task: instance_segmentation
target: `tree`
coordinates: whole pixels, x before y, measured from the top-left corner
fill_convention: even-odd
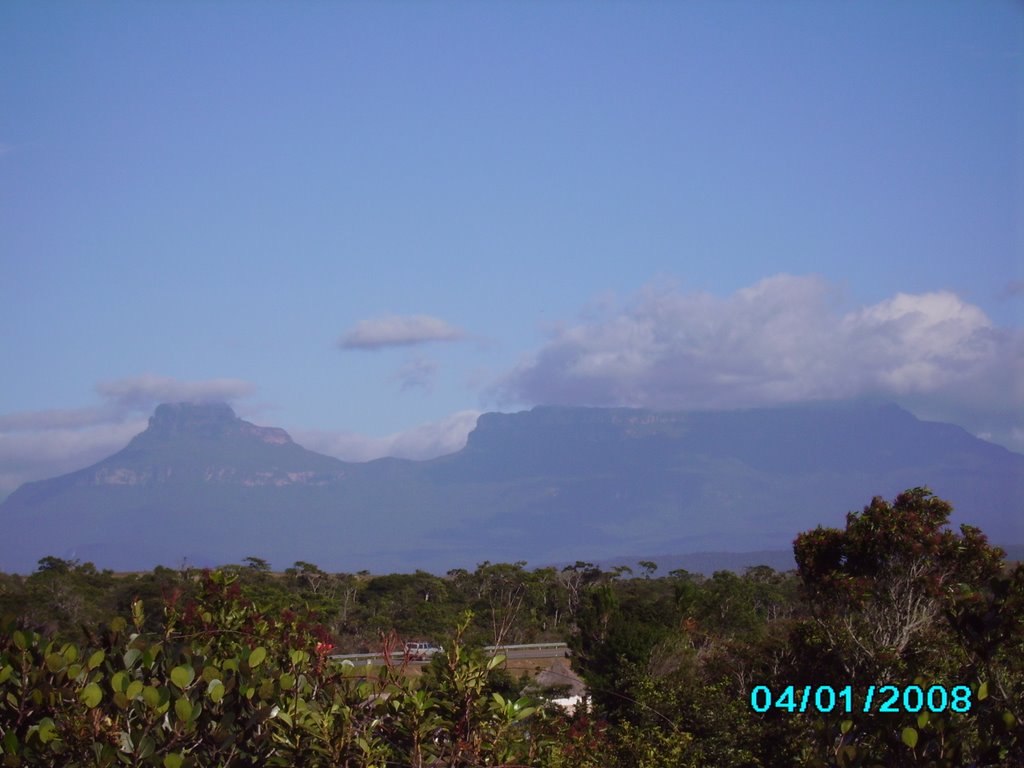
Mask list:
[[[67,573],[74,567],[78,565],[78,560],[66,560],[53,556],[45,556],[38,561],[37,573]]]
[[[269,573],[271,569],[269,562],[265,559],[254,556],[249,556],[243,559],[243,561],[247,568],[260,573]]]
[[[491,631],[491,644],[498,647],[504,644],[516,623],[528,591],[527,575],[524,570],[525,561],[520,561],[513,564],[491,564],[487,562],[480,564],[475,574],[484,590]]]
[[[578,561],[573,565],[564,567],[558,576],[567,591],[567,600],[570,619],[575,620],[581,604],[582,594],[585,589],[601,580],[603,574],[600,569],[590,562]]]
[[[838,645],[844,639],[850,652],[845,670],[852,678],[869,674],[875,682],[881,666],[891,672],[899,672],[900,662],[909,662],[920,649],[915,642],[929,634],[945,610],[953,607],[962,592],[976,590],[1002,571],[1003,550],[989,546],[984,535],[976,528],[962,525],[960,535],[948,529],[951,504],[934,496],[928,488],[918,487],[899,494],[892,504],[877,496],[861,513],[849,513],[845,530],[821,527],[797,537],[794,548],[800,578],[820,624]]]
[[[658,566],[655,562],[647,560],[641,560],[637,563],[644,571],[644,578],[648,579],[658,570]]]
[[[892,503],[877,497],[860,513],[849,513],[845,529],[821,528],[800,535],[793,544],[801,582],[812,618],[796,627],[792,639],[800,667],[794,674],[798,683],[868,686],[891,684],[898,690],[913,683],[928,691],[933,685],[970,690],[970,717],[955,716],[946,711],[917,714],[901,710],[887,715],[855,711],[840,718],[817,718],[818,755],[843,755],[842,765],[1024,765],[1020,702],[1024,684],[1018,652],[1022,649],[1020,612],[1024,581],[1018,570],[1007,574],[1002,549],[990,546],[981,530],[963,524],[958,533],[948,528],[951,505],[921,486],[899,494]]]

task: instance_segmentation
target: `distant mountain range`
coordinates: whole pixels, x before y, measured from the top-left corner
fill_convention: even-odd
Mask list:
[[[628,554],[788,550],[796,534],[820,524],[842,526],[846,512],[861,509],[875,495],[890,497],[909,487],[927,485],[956,506],[954,521],[978,525],[996,544],[1024,543],[1024,456],[976,438],[957,426],[921,421],[894,404],[840,403],[717,412],[660,412],[631,409],[541,407],[515,414],[484,413],[461,452],[427,461],[388,459],[352,464],[301,448],[281,429],[256,426],[238,418],[227,404],[177,404],[159,405],[145,430],[118,453],[78,472],[21,486],[0,507],[0,570],[30,572],[44,555],[87,560],[114,570],[150,569],[155,565],[216,565],[258,555],[280,568],[302,559],[333,571],[444,571],[485,561],[528,561],[531,566],[574,560],[602,561]]]

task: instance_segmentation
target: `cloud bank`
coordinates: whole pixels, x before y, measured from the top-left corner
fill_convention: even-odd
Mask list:
[[[453,341],[465,338],[465,332],[439,318],[427,315],[411,315],[407,316],[390,315],[377,318],[360,321],[337,341],[339,348],[372,350],[388,347],[417,345],[435,341]]]
[[[50,427],[35,431],[9,431],[0,426],[0,500],[26,481],[49,477],[77,470],[90,465],[123,448],[133,436],[146,428],[147,418],[130,418],[116,423],[98,423],[83,429],[71,427]]]
[[[98,394],[124,408],[147,410],[162,402],[185,402],[202,403],[231,401],[247,397],[254,393],[255,387],[248,382],[238,379],[222,378],[199,381],[187,381],[149,374],[99,383],[96,388]]]
[[[468,435],[473,429],[481,412],[472,409],[455,413],[437,421],[424,424],[384,437],[371,437],[348,432],[320,430],[290,430],[294,440],[304,447],[348,461],[367,461],[387,456],[412,459],[428,459],[455,452],[465,446]]]
[[[995,327],[982,310],[949,292],[898,294],[873,305],[843,310],[837,290],[818,277],[777,275],[725,297],[652,288],[581,321],[554,331],[545,345],[498,382],[494,392],[502,402],[692,409],[752,407],[804,401],[879,396],[903,403],[925,418],[947,419],[1020,450],[1024,424],[1024,331]]]

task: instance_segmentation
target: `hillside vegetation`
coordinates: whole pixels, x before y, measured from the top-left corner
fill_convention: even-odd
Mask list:
[[[0,764],[6,766],[465,766],[562,766],[644,768],[691,766],[1003,766],[1024,764],[1024,567],[1010,565],[977,528],[949,529],[950,505],[919,487],[850,515],[844,529],[819,528],[802,534],[793,543],[798,570],[782,574],[764,566],[703,577],[683,571],[661,572],[653,561],[606,571],[584,561],[565,568],[527,569],[525,563],[481,563],[475,570],[383,575],[328,573],[305,561],[276,574],[258,557],[214,570],[158,568],[149,573],[119,574],[48,556],[31,576],[0,575]],[[482,653],[481,646],[558,640],[570,643],[573,667],[588,683],[589,705],[569,714],[548,703],[560,690],[537,691]],[[338,652],[391,650],[412,639],[440,642],[445,648],[418,677],[404,675],[399,662],[368,678],[329,657]]]

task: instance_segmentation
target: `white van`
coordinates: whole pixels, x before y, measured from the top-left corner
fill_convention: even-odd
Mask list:
[[[410,660],[417,661],[427,661],[437,653],[443,652],[443,648],[427,642],[409,642],[405,644],[405,651],[406,655]]]

